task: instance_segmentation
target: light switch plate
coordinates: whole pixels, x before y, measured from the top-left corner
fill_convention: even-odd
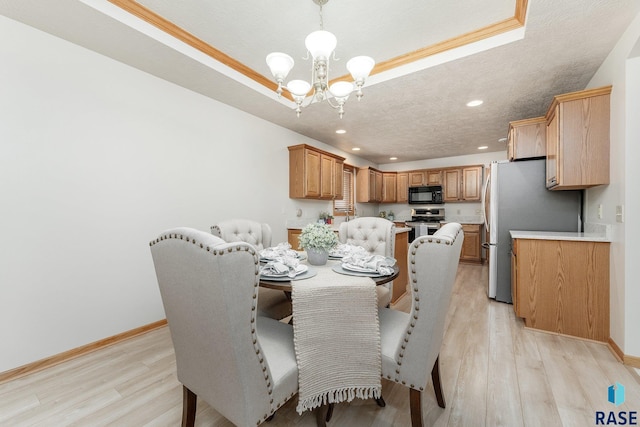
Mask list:
[[[624,205],[617,205],[616,208],[616,222],[621,223],[625,222],[624,221]]]

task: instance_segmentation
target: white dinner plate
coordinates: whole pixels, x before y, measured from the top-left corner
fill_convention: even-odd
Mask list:
[[[265,273],[261,274],[261,277],[272,279],[273,278],[289,278],[289,273],[285,272],[285,273],[276,274],[278,273],[270,274]],[[308,266],[303,264],[301,264],[296,267],[296,270],[295,275],[297,276],[304,273],[308,270]]]
[[[335,272],[341,274],[355,276],[368,277],[375,278],[379,277],[383,277],[386,275],[383,275],[377,272],[370,272],[372,271],[365,272],[361,272],[350,270],[345,269],[341,266],[340,265],[336,265],[331,269]]]
[[[280,282],[294,281],[307,279],[313,277],[317,275],[317,271],[313,269],[309,269],[303,273],[296,275],[293,279],[288,276],[268,276],[260,275],[260,279],[265,281]]]

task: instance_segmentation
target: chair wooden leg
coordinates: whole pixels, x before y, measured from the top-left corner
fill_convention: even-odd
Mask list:
[[[442,408],[445,408],[446,406],[444,395],[442,388],[439,370],[439,356],[438,356],[433,366],[431,374],[434,389],[438,405]]]
[[[314,411],[316,418],[316,422],[318,427],[326,427],[326,422],[325,418],[326,416],[325,412],[325,408],[327,408],[327,405],[322,405],[314,410]]]
[[[380,407],[384,407],[386,406],[386,402],[384,400],[382,396],[379,397],[381,398],[376,398],[375,400],[377,405]]]
[[[333,413],[335,403],[329,403],[325,419],[327,423],[331,420]]]
[[[422,419],[421,398],[421,392],[414,389],[410,389],[410,403],[411,423],[412,427],[423,427]]]
[[[182,423],[182,427],[194,427],[195,421],[197,402],[197,395],[185,386],[183,386],[183,408]]]

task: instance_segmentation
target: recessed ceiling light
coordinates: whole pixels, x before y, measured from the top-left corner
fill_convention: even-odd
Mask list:
[[[399,158],[395,157],[390,157],[389,160],[396,160]]]
[[[488,146],[479,146],[478,148],[479,150],[483,150],[488,148]]]
[[[473,100],[465,104],[469,107],[475,107],[480,105],[484,103],[483,102],[482,100]]]
[[[352,151],[360,151],[360,148],[356,147],[352,148]]]
[[[346,132],[347,131],[343,129],[339,129],[335,131],[335,133],[340,134],[345,134]]]
[[[498,140],[498,142],[503,143],[507,141],[507,138],[505,137],[501,138]]]

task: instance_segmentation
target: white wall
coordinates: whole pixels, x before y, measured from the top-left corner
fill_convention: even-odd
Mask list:
[[[307,213],[326,210],[327,202],[297,201],[288,198],[288,146],[304,142],[347,157],[350,164],[363,165],[367,162],[310,139],[11,20],[0,16],[0,41],[0,59],[0,192],[1,196],[0,291],[0,373],[164,318],[148,242],[169,227],[188,226],[206,231],[218,221],[233,217],[249,217],[272,224],[275,241],[286,241],[286,222],[302,206]]]
[[[636,262],[640,257],[640,226],[637,222],[640,205],[636,183],[640,181],[640,171],[637,164],[640,157],[638,143],[640,136],[640,63],[638,56],[640,37],[640,14],[631,24],[596,73],[587,87],[592,88],[612,84],[613,88],[611,96],[611,178],[610,185],[586,190],[587,221],[612,224],[611,273],[611,337],[622,349],[626,355],[640,357],[640,334],[637,327],[640,322],[640,313],[637,309],[637,303],[640,299],[640,288],[638,280],[640,276],[640,265]],[[616,223],[615,208],[619,205],[625,206],[625,223]],[[603,219],[597,218],[598,205],[603,204]]]

